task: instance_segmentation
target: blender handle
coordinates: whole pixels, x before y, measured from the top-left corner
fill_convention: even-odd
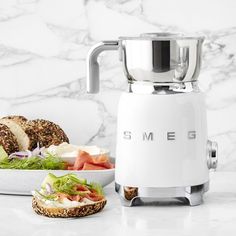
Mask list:
[[[97,59],[99,55],[102,51],[111,50],[117,50],[119,46],[119,41],[115,40],[113,41],[103,41],[98,43],[91,48],[88,53],[87,60],[87,93],[98,93],[99,91],[99,65],[97,61]]]

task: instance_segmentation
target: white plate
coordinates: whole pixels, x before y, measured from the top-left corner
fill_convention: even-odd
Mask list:
[[[72,171],[68,170],[26,170],[4,169],[0,169],[0,193],[5,194],[31,195],[31,191],[36,189],[40,189],[40,186],[45,177],[48,173],[52,173],[57,176],[61,176],[70,173],[74,173],[80,178],[85,178],[89,182],[95,182],[100,183],[103,187],[111,183],[114,179],[115,169],[99,170]],[[111,161],[114,162],[114,158],[111,158]]]

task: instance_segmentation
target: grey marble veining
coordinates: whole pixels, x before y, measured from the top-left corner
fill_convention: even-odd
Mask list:
[[[116,110],[120,94],[126,87],[126,81],[116,52],[106,52],[100,57],[101,71],[101,94],[89,95],[85,93],[86,61],[86,55],[92,44],[104,39],[115,39],[121,35],[137,35],[143,32],[165,31],[184,32],[196,32],[202,34],[206,37],[203,49],[203,63],[199,81],[202,90],[206,92],[208,115],[209,137],[219,143],[219,170],[236,170],[236,63],[235,59],[236,51],[236,17],[233,13],[236,8],[236,2],[228,0],[225,2],[218,0],[211,3],[201,0],[194,4],[186,0],[175,1],[145,0],[131,0],[127,1],[119,0],[80,0],[13,0],[0,2],[0,79],[1,83],[0,96],[0,114],[22,114],[32,118],[40,117],[54,120],[63,126],[68,133],[73,143],[95,144],[109,148],[114,155],[115,148]]]

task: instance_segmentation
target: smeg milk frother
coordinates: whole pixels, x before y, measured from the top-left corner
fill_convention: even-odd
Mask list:
[[[96,45],[90,50],[87,60],[87,92],[96,94],[99,90],[99,66],[97,60],[99,54],[105,50],[119,50],[119,56],[123,64],[123,69],[128,81],[128,90],[122,93],[118,107],[117,126],[116,165],[115,175],[116,189],[122,200],[123,205],[130,206],[145,202],[168,198],[187,199],[190,205],[198,205],[202,203],[203,193],[208,190],[209,178],[209,169],[215,169],[217,165],[217,144],[208,140],[207,135],[207,129],[206,110],[204,93],[199,90],[197,79],[200,71],[203,37],[189,36],[165,33],[149,33],[134,37],[122,37],[114,41],[104,41]]]

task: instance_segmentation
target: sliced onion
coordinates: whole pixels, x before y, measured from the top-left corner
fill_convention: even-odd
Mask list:
[[[46,183],[45,187],[48,194],[52,194],[53,192],[53,190],[50,184],[48,183]]]
[[[33,151],[25,150],[27,151],[23,151],[15,152],[9,155],[9,159],[16,158],[29,158],[35,156],[42,158],[44,158],[44,156],[43,152],[45,148],[40,148],[39,147],[35,148]]]
[[[43,155],[38,155],[36,156],[43,159],[45,156]]]
[[[45,148],[43,147],[41,148],[38,146],[31,152],[33,157],[34,156],[44,157],[44,154],[43,156]]]
[[[12,158],[27,158],[31,156],[31,152],[27,150],[28,151],[23,151],[15,152],[9,155],[10,160]]]

